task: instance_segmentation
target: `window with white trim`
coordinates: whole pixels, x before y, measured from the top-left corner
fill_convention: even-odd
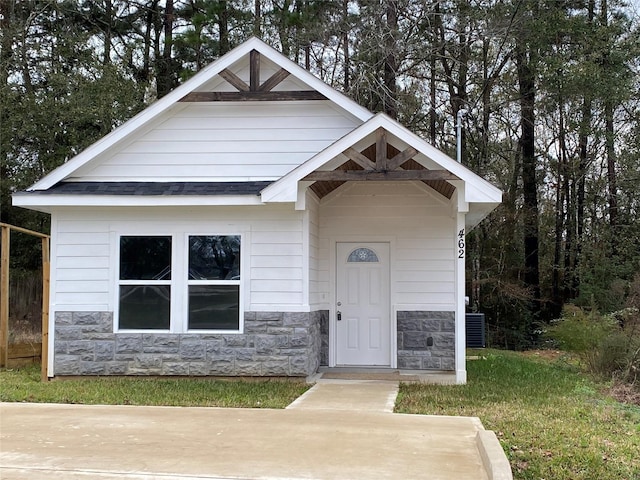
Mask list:
[[[189,236],[188,273],[188,330],[239,330],[240,298],[240,236],[217,236]]]
[[[171,294],[172,236],[120,236],[119,309],[119,329],[170,330],[171,314]]]
[[[188,332],[216,331],[237,332],[241,330],[241,280],[240,259],[241,235],[183,235],[123,235],[119,237],[118,330]]]

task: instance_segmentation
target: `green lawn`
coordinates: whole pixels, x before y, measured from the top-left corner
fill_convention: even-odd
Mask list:
[[[194,378],[176,379],[144,378],[110,378],[104,377],[61,381],[41,382],[39,364],[30,367],[0,371],[0,401],[9,402],[19,402],[140,405],[188,406],[246,407],[255,408],[284,408],[310,387],[302,382],[272,381],[226,381]]]
[[[402,384],[395,411],[402,413],[474,416],[480,418],[486,428],[495,431],[510,461],[515,479],[602,480],[640,480],[640,407],[618,403],[600,392],[605,391],[605,385],[592,382],[562,360],[546,360],[519,353],[489,350],[479,353],[485,358],[468,362],[468,384],[463,386],[436,386],[409,384]]]

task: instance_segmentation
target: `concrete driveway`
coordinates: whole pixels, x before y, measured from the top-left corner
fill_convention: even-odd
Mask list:
[[[398,386],[393,382],[333,382],[318,384],[285,410],[114,406],[92,406],[45,404],[0,404],[0,476],[3,480],[116,479],[408,479],[416,478],[443,479],[469,479],[510,478],[510,472],[493,468],[506,458],[501,449],[486,460],[481,436],[487,433],[477,418],[404,415],[390,413]],[[489,450],[499,444],[487,443]]]

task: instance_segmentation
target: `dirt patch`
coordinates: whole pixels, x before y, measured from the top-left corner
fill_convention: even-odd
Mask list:
[[[547,349],[539,349],[537,350],[530,350],[522,352],[525,357],[532,358],[538,358],[550,361],[554,361],[563,356],[567,356],[567,353],[559,350]]]
[[[620,383],[615,385],[610,388],[608,393],[612,397],[617,401],[623,403],[632,404],[640,406],[640,390],[629,384]]]

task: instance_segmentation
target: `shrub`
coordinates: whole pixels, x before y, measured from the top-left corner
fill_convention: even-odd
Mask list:
[[[587,369],[594,374],[615,378],[621,381],[633,384],[637,384],[640,379],[640,314],[638,308],[629,308],[607,315],[601,315],[595,309],[585,310],[574,305],[567,305],[563,310],[562,317],[553,322],[545,334],[563,350],[574,353],[581,359]]]

